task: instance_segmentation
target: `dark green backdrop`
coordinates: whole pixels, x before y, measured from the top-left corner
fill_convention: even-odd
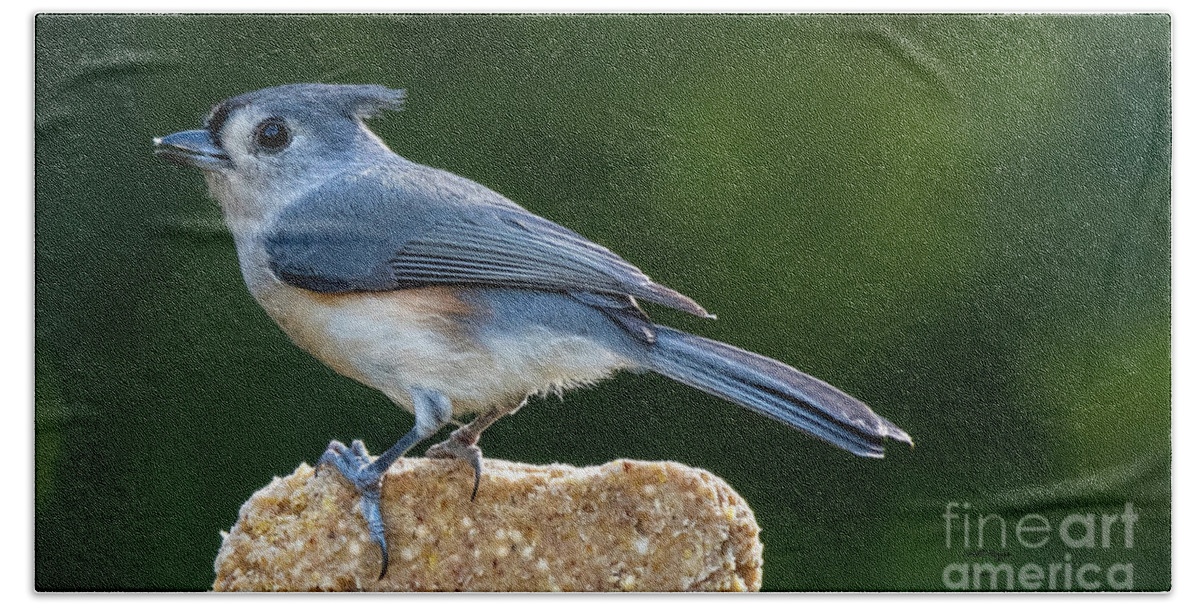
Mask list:
[[[1165,16],[830,16],[40,16],[36,21],[36,581],[38,589],[206,589],[222,531],[254,489],[318,456],[330,438],[362,438],[378,452],[408,428],[412,419],[375,392],[336,375],[290,344],[245,292],[229,237],[198,173],[167,165],[151,156],[151,137],[198,126],[210,106],[228,96],[271,85],[301,81],[380,83],[409,89],[407,109],[373,120],[373,126],[400,155],[465,175],[615,250],[662,282],[692,296],[721,318],[713,323],[654,307],[656,319],[784,360],[854,393],[914,435],[915,450],[893,445],[885,461],[858,459],[731,405],[651,375],[624,375],[590,389],[534,403],[486,433],[482,447],[493,458],[588,465],[619,458],[675,460],[714,471],[742,493],[758,514],[765,546],[766,590],[907,590],[943,588],[944,568],[957,562],[1071,563],[1132,564],[1138,590],[1170,587],[1170,19]],[[1049,518],[1121,512],[1128,501],[1138,512],[1133,548],[1068,549],[1057,536],[1037,551],[1014,545],[1012,523],[1032,512]],[[964,501],[976,515],[997,513],[1009,523],[1009,544],[946,548],[946,507]]]

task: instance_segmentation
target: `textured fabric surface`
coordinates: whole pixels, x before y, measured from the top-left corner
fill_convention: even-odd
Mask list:
[[[414,421],[376,392],[337,375],[291,344],[251,298],[241,280],[232,241],[200,175],[152,157],[152,137],[198,127],[213,104],[233,95],[288,82],[373,83],[409,91],[404,109],[369,121],[384,142],[405,158],[465,176],[602,245],[719,317],[710,321],[650,303],[644,307],[655,321],[778,359],[844,390],[913,436],[915,449],[889,447],[883,460],[858,459],[770,420],[652,374],[623,374],[590,388],[537,400],[491,427],[479,443],[487,457],[586,466],[619,459],[672,460],[713,472],[744,496],[763,531],[763,591],[826,591],[1064,589],[1068,564],[1071,588],[1162,590],[1171,587],[1171,17],[1167,15],[765,15],[517,16],[41,15],[35,21],[36,444],[35,587],[46,590],[206,590],[220,538],[254,490],[320,455],[331,439],[361,439],[378,454]]]

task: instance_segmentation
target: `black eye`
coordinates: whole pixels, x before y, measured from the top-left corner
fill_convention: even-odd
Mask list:
[[[268,118],[258,125],[256,132],[256,141],[259,146],[265,149],[273,151],[280,150],[288,145],[290,141],[290,133],[284,121],[279,118]]]

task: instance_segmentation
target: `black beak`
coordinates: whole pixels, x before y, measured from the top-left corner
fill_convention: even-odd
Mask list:
[[[162,137],[154,138],[155,155],[176,165],[193,167],[209,171],[228,169],[233,167],[229,157],[220,147],[215,144],[207,130],[190,130],[175,133]]]

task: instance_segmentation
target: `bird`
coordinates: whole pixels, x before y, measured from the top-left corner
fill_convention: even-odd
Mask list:
[[[380,502],[383,475],[396,460],[452,422],[459,427],[425,453],[430,457],[463,459],[475,470],[471,501],[476,500],[483,464],[479,436],[493,422],[520,409],[533,396],[594,384],[621,370],[650,371],[747,408],[859,456],[883,458],[885,439],[913,445],[910,435],[847,393],[777,360],[652,322],[640,303],[649,303],[705,318],[715,318],[695,300],[657,282],[612,251],[559,224],[532,213],[502,195],[467,178],[398,156],[367,126],[366,119],[403,107],[406,91],[375,84],[299,83],[270,87],[229,98],[213,107],[201,128],[154,138],[154,155],[172,163],[200,170],[234,240],[242,276],[251,295],[294,343],[337,372],[377,390],[414,415],[413,427],[374,460],[362,441],[330,441],[317,464],[331,466],[357,488],[369,535],[382,553],[381,579],[387,572],[388,553]]]

